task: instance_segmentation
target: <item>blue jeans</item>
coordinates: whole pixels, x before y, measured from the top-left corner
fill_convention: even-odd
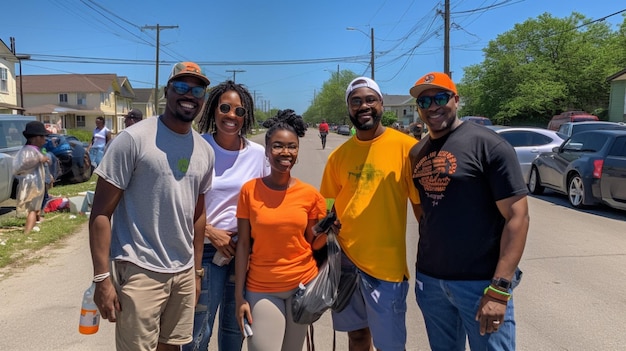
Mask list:
[[[218,308],[220,306],[220,314],[218,334],[218,349],[223,351],[242,350],[243,337],[236,319],[234,292],[234,258],[228,265],[218,266],[212,263],[213,258],[217,250],[212,244],[205,244],[202,260],[202,265],[205,270],[205,274],[201,281],[201,293],[195,310],[193,339],[191,343],[183,346],[183,351],[207,350],[211,336]]]
[[[508,303],[503,322],[496,333],[480,335],[479,324],[475,318],[485,288],[492,283],[488,280],[461,281],[457,280],[444,280],[436,279],[418,272],[416,278],[415,290],[417,301],[423,315],[431,349],[435,351],[464,351],[467,337],[471,350],[515,350],[515,326],[513,297]],[[521,271],[517,270],[512,283],[512,288],[517,286],[521,277]]]
[[[407,308],[406,299],[409,288],[409,283],[406,279],[401,282],[393,282],[380,280],[365,273],[357,268],[343,252],[342,255],[342,270],[357,271],[357,277],[358,285],[345,309],[338,313],[332,311],[333,329],[337,331],[353,331],[369,327],[374,345],[379,350],[405,350],[407,334],[406,327],[406,316]]]

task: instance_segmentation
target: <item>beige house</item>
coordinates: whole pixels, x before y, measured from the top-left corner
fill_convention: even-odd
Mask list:
[[[19,65],[19,59],[13,52],[1,39],[0,41],[0,114],[18,114],[22,109],[17,103],[18,101],[16,85],[16,75],[15,68],[17,62]]]
[[[154,94],[154,88],[138,88],[134,89],[135,97],[132,104],[132,107],[141,110],[143,114],[144,118],[146,118],[157,115],[157,112],[155,111]]]
[[[38,120],[46,124],[49,130],[61,132],[67,129],[79,129],[92,130],[95,126],[96,117],[103,116],[107,127],[115,134],[124,128],[123,117],[132,107],[135,97],[135,93],[127,77],[119,77],[115,74],[54,74],[52,75],[23,75],[22,82],[25,114],[36,116]]]
[[[419,116],[417,115],[415,98],[414,98],[409,95],[391,95],[383,94],[384,108],[384,112],[389,111],[394,112],[401,127],[407,127],[414,122],[419,121]]]

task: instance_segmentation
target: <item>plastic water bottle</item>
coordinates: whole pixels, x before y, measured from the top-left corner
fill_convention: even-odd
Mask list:
[[[100,315],[99,311],[95,303],[93,298],[95,290],[95,283],[92,283],[90,287],[84,292],[80,316],[79,327],[79,332],[82,334],[94,334],[98,331],[99,327]]]
[[[217,251],[214,256],[212,262],[218,266],[222,266],[226,265],[230,263],[234,256],[229,257],[231,258],[226,257],[219,251]],[[236,243],[238,239],[238,235],[236,235],[232,237],[232,241]]]

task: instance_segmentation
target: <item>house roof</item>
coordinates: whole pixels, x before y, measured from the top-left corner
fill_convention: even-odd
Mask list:
[[[401,106],[414,104],[413,98],[409,95],[391,95],[383,94],[383,96],[384,106],[388,107],[397,106]]]
[[[626,80],[626,67],[625,69],[618,72],[612,75],[607,78],[607,81],[610,82],[614,80]]]
[[[72,93],[76,92],[85,93],[105,93],[109,92],[112,86],[119,87],[116,74],[55,74],[51,75],[23,75],[22,85],[24,93]]]
[[[135,94],[135,98],[134,102],[141,103],[146,103],[152,101],[153,101],[154,88],[138,88],[134,89]]]
[[[53,104],[47,104],[43,105],[26,108],[26,114],[31,115],[50,114],[59,113],[63,114],[67,113],[91,115],[92,114],[103,114],[104,112],[100,109],[82,109],[78,107],[74,106],[61,106]]]
[[[18,62],[18,60],[9,47],[0,39],[0,59],[6,60],[8,62],[14,62],[12,63]]]

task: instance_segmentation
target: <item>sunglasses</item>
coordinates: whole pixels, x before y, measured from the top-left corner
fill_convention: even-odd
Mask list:
[[[247,111],[245,108],[241,107],[236,107],[234,110],[236,116],[239,117],[243,117],[246,115]],[[224,103],[218,106],[221,113],[226,114],[232,109],[231,105]]]
[[[431,96],[421,96],[416,99],[417,105],[422,109],[428,109],[431,105],[433,101],[438,106],[445,106],[454,95],[453,93],[447,92],[441,92]]]
[[[173,88],[176,93],[180,95],[184,95],[186,94],[191,90],[192,95],[196,98],[203,98],[205,95],[206,91],[206,87],[202,86],[200,86],[190,87],[187,83],[180,81],[176,81],[171,83]]]

